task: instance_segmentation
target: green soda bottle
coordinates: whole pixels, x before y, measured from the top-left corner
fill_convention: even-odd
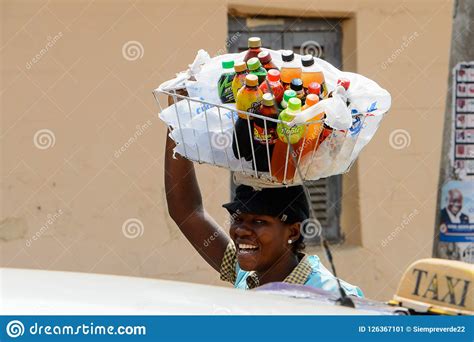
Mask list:
[[[277,132],[279,139],[285,143],[295,144],[299,142],[304,136],[306,128],[306,125],[296,125],[292,127],[285,124],[285,122],[289,122],[293,120],[301,111],[301,100],[295,97],[288,99],[288,107],[280,113],[279,118],[284,123],[277,123]]]
[[[232,89],[232,82],[236,74],[233,71],[234,61],[230,60],[230,61],[222,61],[223,72],[218,81],[218,94],[223,104],[224,103],[230,103],[235,102],[234,95]]]
[[[284,91],[284,93],[283,98],[280,104],[281,109],[286,109],[288,105],[288,101],[292,98],[297,97],[297,93],[293,90],[292,89],[288,89]]]
[[[260,61],[257,57],[253,57],[248,60],[247,64],[249,71],[250,74],[255,74],[258,78],[258,83],[260,84],[265,81],[267,75],[267,71],[263,68]]]

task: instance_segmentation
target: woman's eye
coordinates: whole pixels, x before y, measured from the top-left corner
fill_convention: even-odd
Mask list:
[[[257,219],[253,221],[255,222],[254,223],[258,225],[262,225],[266,223],[264,222],[266,221]]]

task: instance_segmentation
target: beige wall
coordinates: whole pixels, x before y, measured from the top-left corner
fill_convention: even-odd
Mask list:
[[[368,296],[383,299],[390,298],[404,269],[414,260],[431,254],[438,169],[442,131],[442,116],[445,100],[451,19],[451,1],[411,1],[402,5],[397,1],[343,1],[307,2],[232,1],[228,3],[209,1],[3,1],[1,5],[1,110],[2,182],[0,228],[1,266],[120,274],[217,284],[221,284],[217,276],[199,257],[182,237],[167,215],[163,185],[163,146],[166,129],[155,118],[157,108],[150,90],[189,64],[200,47],[214,54],[225,47],[227,13],[230,9],[237,13],[281,15],[330,16],[343,18],[343,57],[346,70],[356,71],[377,81],[392,93],[393,108],[370,145],[363,152],[356,167],[344,177],[343,226],[348,241],[334,250],[340,276],[361,286]],[[198,172],[207,209],[220,223],[225,224],[226,212],[219,206],[229,198],[229,178],[226,171],[199,165]],[[126,238],[122,231],[123,222],[136,217],[144,224],[143,236],[133,239]],[[410,146],[398,150],[391,147],[388,136],[399,127],[409,132]],[[132,62],[123,57],[122,48],[128,41],[138,41],[143,47],[143,56]],[[34,144],[34,136],[40,129],[48,129],[55,145],[41,150],[41,139]],[[120,156],[117,152],[134,135],[136,139]],[[397,236],[384,248],[381,243],[392,231]],[[405,47],[402,40],[416,33],[416,37]],[[388,64],[388,58],[402,48],[395,59]],[[410,213],[405,228],[396,230]]]

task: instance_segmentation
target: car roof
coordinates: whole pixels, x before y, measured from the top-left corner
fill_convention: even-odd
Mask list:
[[[116,315],[173,315],[177,314],[196,315],[223,315],[227,314],[238,315],[287,315],[300,314],[323,315],[372,315],[381,313],[371,310],[355,309],[337,306],[330,302],[312,300],[308,298],[295,298],[283,293],[273,293],[266,291],[246,291],[222,287],[173,281],[109,275],[24,269],[0,268],[0,315],[24,315],[28,314],[47,315],[79,315],[83,314]]]

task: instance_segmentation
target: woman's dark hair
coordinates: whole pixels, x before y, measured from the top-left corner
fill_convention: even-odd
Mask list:
[[[299,253],[303,252],[306,246],[305,245],[304,241],[304,237],[305,236],[301,235],[300,236],[293,244],[293,249],[294,253]]]

